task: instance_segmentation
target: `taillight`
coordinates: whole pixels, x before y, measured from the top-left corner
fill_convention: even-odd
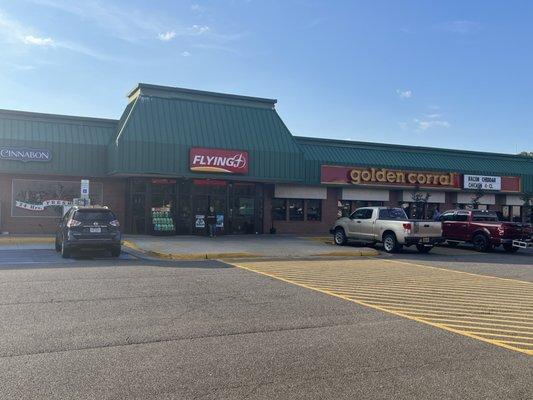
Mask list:
[[[82,223],[80,221],[74,220],[73,219],[71,220],[67,223],[67,227],[71,227],[80,226]]]
[[[120,225],[120,224],[118,220],[112,220],[112,222],[111,220],[109,224],[112,226],[117,227],[121,226]]]
[[[411,231],[411,227],[412,227],[411,223],[403,223],[403,226],[404,230],[409,231]]]

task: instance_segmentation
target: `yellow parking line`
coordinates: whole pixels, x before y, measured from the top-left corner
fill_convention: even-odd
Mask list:
[[[497,276],[481,275],[477,274],[463,271],[451,270],[448,269],[444,270],[440,268],[427,265],[396,260],[384,259],[384,261],[391,263],[395,263],[411,265],[424,268],[427,268],[439,271],[445,271],[459,274],[463,274],[472,276],[478,278],[483,278],[499,280],[511,282],[521,285],[526,285],[533,286],[533,282],[522,281],[509,278],[495,277]]]
[[[242,262],[235,265],[246,270],[382,311],[508,349],[531,355],[533,351],[529,342],[533,342],[533,287],[530,283],[511,279],[486,276],[394,260],[372,260],[339,260],[335,261],[284,261]]]

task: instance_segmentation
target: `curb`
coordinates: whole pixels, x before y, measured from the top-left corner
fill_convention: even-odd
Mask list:
[[[242,252],[214,253],[166,253],[158,251],[148,250],[144,250],[134,243],[128,240],[123,240],[123,245],[133,250],[148,256],[161,259],[172,260],[194,260],[217,259],[249,258],[259,258],[264,256],[258,254]]]
[[[313,256],[328,257],[350,257],[354,256],[363,257],[371,257],[380,255],[378,251],[373,249],[363,249],[365,250],[345,251],[336,251],[321,253],[313,254]]]
[[[334,244],[333,242],[333,238],[330,236],[300,236],[302,237],[297,237],[300,239],[317,242],[326,244],[330,245]]]
[[[13,245],[22,244],[34,243],[35,244],[54,243],[55,239],[54,237],[4,237],[0,236],[0,244],[9,244]]]

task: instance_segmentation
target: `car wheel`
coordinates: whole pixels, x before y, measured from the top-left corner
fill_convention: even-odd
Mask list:
[[[505,251],[511,253],[516,252],[520,249],[519,248],[514,246],[511,244],[504,244],[503,247]]]
[[[388,233],[384,236],[383,241],[383,246],[384,250],[388,253],[394,253],[394,252],[398,251],[398,245],[396,237],[393,233]]]
[[[62,241],[61,244],[61,254],[62,258],[69,258],[71,254],[71,253],[70,249],[67,248],[64,241]]]
[[[110,252],[111,252],[111,256],[116,258],[120,256],[121,252],[121,248],[119,247],[115,248],[112,248]]]
[[[343,228],[337,228],[334,233],[334,241],[336,245],[343,246],[347,243],[347,238],[345,232]]]
[[[488,239],[485,235],[481,234],[476,234],[473,238],[472,242],[476,251],[481,252],[488,252],[490,249],[490,244]]]
[[[417,244],[416,247],[418,251],[418,252],[423,253],[429,253],[431,251],[432,247],[428,246],[425,246],[421,244]]]

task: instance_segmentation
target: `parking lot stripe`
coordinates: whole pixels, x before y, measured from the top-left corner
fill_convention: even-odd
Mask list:
[[[392,260],[370,260],[296,261],[264,261],[235,263],[238,267],[289,283],[429,325],[494,345],[533,356],[533,285],[528,282],[481,275]]]

